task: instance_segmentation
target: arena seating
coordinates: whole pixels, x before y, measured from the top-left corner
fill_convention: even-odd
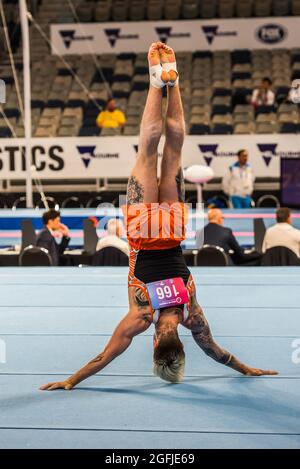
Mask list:
[[[284,102],[290,88],[291,79],[300,77],[300,49],[284,50],[244,50],[213,52],[204,51],[181,53],[177,54],[181,76],[180,83],[184,102],[187,131],[192,134],[225,134],[229,133],[242,134],[253,133],[300,132],[299,109],[297,105]],[[97,69],[91,56],[76,57],[70,56],[65,58],[88,89],[90,96],[85,93],[61,60],[40,48],[41,38],[32,31],[32,47],[38,57],[33,64],[32,97],[33,135],[37,137],[56,136],[70,136],[115,135],[117,130],[107,129],[101,131],[96,125],[96,117],[108,97],[108,85],[120,107],[126,114],[127,122],[123,131],[124,135],[137,135],[139,130],[139,124],[148,86],[148,74],[146,54],[107,54],[97,58],[107,83],[103,83],[103,78]],[[20,116],[16,92],[14,88],[10,64],[0,67],[0,75],[9,83],[7,93],[6,113],[19,138],[25,133]],[[260,107],[255,111],[248,102],[253,90],[266,75],[272,78],[277,101],[275,107]],[[0,118],[0,137],[8,137],[12,135],[4,120]]]
[[[299,106],[285,102],[293,78],[300,78],[300,48],[288,50],[253,50],[181,52],[177,54],[185,112],[187,132],[194,135],[203,134],[300,133]],[[137,135],[148,86],[148,71],[146,54],[104,54],[96,58],[99,64],[98,70],[95,64],[95,58],[88,55],[63,57],[88,89],[89,95],[83,90],[61,59],[52,55],[47,44],[35,28],[31,26],[30,36],[32,65],[32,132],[35,137],[73,136]],[[231,0],[208,1],[154,0],[116,0],[88,1],[76,0],[62,2],[58,0],[37,2],[33,0],[28,2],[36,20],[48,38],[51,23],[82,21],[112,21],[223,17],[256,15],[254,16],[300,14],[300,1],[276,0],[243,0],[238,2]],[[7,83],[7,102],[4,109],[17,137],[24,136],[24,129],[20,114],[16,91],[9,60],[4,51],[0,51],[1,57],[0,77]],[[96,125],[96,118],[109,96],[110,89],[118,102],[118,106],[125,112],[127,120],[124,129],[99,129]],[[273,81],[273,87],[276,94],[276,107],[259,107],[255,112],[249,103],[252,90],[259,85],[263,76],[269,76]],[[22,48],[19,40],[18,21],[18,10],[15,6],[15,0],[5,1],[5,9],[14,51],[14,55],[18,69],[22,71]],[[13,136],[5,120],[0,117],[0,138]],[[76,19],[69,4],[76,8]],[[22,73],[19,72],[20,84],[22,89]]]

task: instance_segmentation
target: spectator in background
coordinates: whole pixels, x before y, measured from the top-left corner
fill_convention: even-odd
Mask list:
[[[277,209],[276,213],[276,217],[277,223],[273,226],[267,229],[264,240],[263,245],[263,252],[273,247],[283,246],[291,250],[300,258],[300,230],[295,229],[292,225],[291,213],[289,209],[284,207]]]
[[[238,157],[238,161],[230,166],[223,179],[222,184],[222,189],[229,197],[233,207],[238,209],[247,208],[251,208],[251,203],[252,201],[251,196],[253,192],[255,178],[251,167],[248,162],[248,150],[242,149],[237,152]]]
[[[104,111],[100,112],[97,118],[96,122],[99,128],[114,128],[123,127],[126,121],[124,113],[121,110],[117,109],[116,101],[113,99],[109,99],[106,104]]]
[[[117,248],[123,252],[129,257],[129,248],[128,243],[121,239],[124,233],[124,228],[123,224],[121,220],[112,218],[108,221],[107,226],[107,235],[98,241],[96,250],[98,251],[106,247],[113,247]]]
[[[204,228],[204,233],[197,233],[196,238],[197,246],[199,246],[198,240],[204,240],[204,244],[222,247],[231,261],[231,263],[238,265],[243,264],[247,264],[258,265],[261,256],[257,252],[246,254],[236,239],[231,229],[223,226],[224,217],[222,211],[219,209],[213,208],[208,211],[208,223]]]
[[[37,246],[47,249],[51,257],[53,266],[57,266],[60,265],[61,258],[64,252],[70,241],[69,231],[66,225],[62,224],[60,220],[60,212],[55,210],[49,210],[43,214],[43,219],[44,227],[39,233],[37,239]],[[58,245],[55,239],[58,235],[62,235],[61,243]]]
[[[272,82],[270,78],[266,77],[264,79],[263,77],[261,84],[259,88],[253,90],[251,101],[251,104],[255,107],[263,105],[267,105],[270,106],[274,105],[275,101],[275,95],[271,88],[272,86]]]

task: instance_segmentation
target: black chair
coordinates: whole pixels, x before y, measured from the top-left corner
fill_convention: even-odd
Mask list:
[[[84,248],[84,252],[88,254],[93,255],[96,251],[96,249],[98,241],[98,237],[97,232],[92,220],[88,219],[84,219],[86,220],[83,220],[83,226]]]
[[[266,194],[262,196],[257,200],[256,205],[258,207],[267,207],[271,208],[274,207],[278,208],[280,207],[280,203],[277,197],[272,194]]]
[[[198,266],[228,266],[229,262],[228,257],[223,248],[218,246],[208,245],[203,245],[201,249],[198,252],[196,256],[195,263]]]
[[[26,208],[26,197],[24,196],[22,196],[20,197],[14,201],[12,208],[12,210],[15,210],[21,208]]]
[[[80,201],[78,197],[73,196],[66,198],[62,203],[62,208],[84,208],[84,206],[81,201]]]
[[[31,220],[27,219],[28,220],[22,220],[21,223],[21,231],[22,235],[21,248],[21,253],[25,248],[29,246],[36,246],[37,237]]]
[[[98,208],[101,204],[103,201],[103,197],[99,196],[93,196],[87,203],[86,208]]]
[[[92,266],[129,266],[129,261],[128,256],[122,251],[117,248],[113,247],[105,247],[95,253],[92,259]]]
[[[47,196],[45,197],[45,201],[44,200],[41,198],[36,205],[35,208],[36,209],[44,208],[47,209],[47,208],[45,205],[45,203],[46,201],[50,209],[58,209],[58,204],[56,200],[52,197],[51,196]]]
[[[294,252],[288,248],[284,246],[277,246],[267,250],[263,256],[261,263],[261,266],[300,266],[300,260]]]
[[[19,257],[19,266],[33,267],[44,266],[52,266],[52,260],[50,255],[47,249],[30,245],[30,246],[26,247]]]
[[[254,232],[255,250],[260,253],[262,253],[262,248],[265,235],[266,231],[266,229],[264,221],[262,218],[258,218],[253,220],[254,228]]]

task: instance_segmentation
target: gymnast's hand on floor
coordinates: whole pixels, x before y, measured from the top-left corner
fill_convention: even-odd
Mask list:
[[[45,391],[51,391],[59,389],[70,390],[75,386],[72,384],[67,380],[66,381],[49,383],[41,386],[39,389]]]
[[[265,370],[254,368],[250,368],[250,367],[246,369],[244,374],[248,376],[254,376],[271,375],[278,375],[278,372],[273,370]]]

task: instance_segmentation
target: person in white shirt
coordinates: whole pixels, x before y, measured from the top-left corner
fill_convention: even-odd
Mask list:
[[[248,151],[244,149],[238,151],[238,161],[229,167],[222,181],[222,188],[225,194],[229,196],[233,208],[241,209],[246,208],[251,208],[252,201],[251,196],[253,191],[255,178],[251,167],[248,162]]]
[[[292,221],[290,212],[289,208],[284,208],[279,208],[276,212],[276,217],[277,223],[273,226],[267,229],[264,240],[262,250],[263,248],[263,252],[273,247],[283,246],[291,250],[300,258],[300,231],[292,226]]]
[[[253,90],[251,101],[252,105],[255,107],[263,105],[267,105],[270,106],[274,105],[275,101],[275,95],[273,91],[271,90],[272,82],[268,77],[266,77],[262,79],[261,86],[258,88]]]
[[[107,235],[99,240],[97,244],[96,250],[98,251],[106,247],[115,247],[119,249],[123,252],[129,257],[129,250],[128,243],[121,239],[121,238],[124,233],[124,227],[122,221],[118,219],[110,219],[107,224]]]

